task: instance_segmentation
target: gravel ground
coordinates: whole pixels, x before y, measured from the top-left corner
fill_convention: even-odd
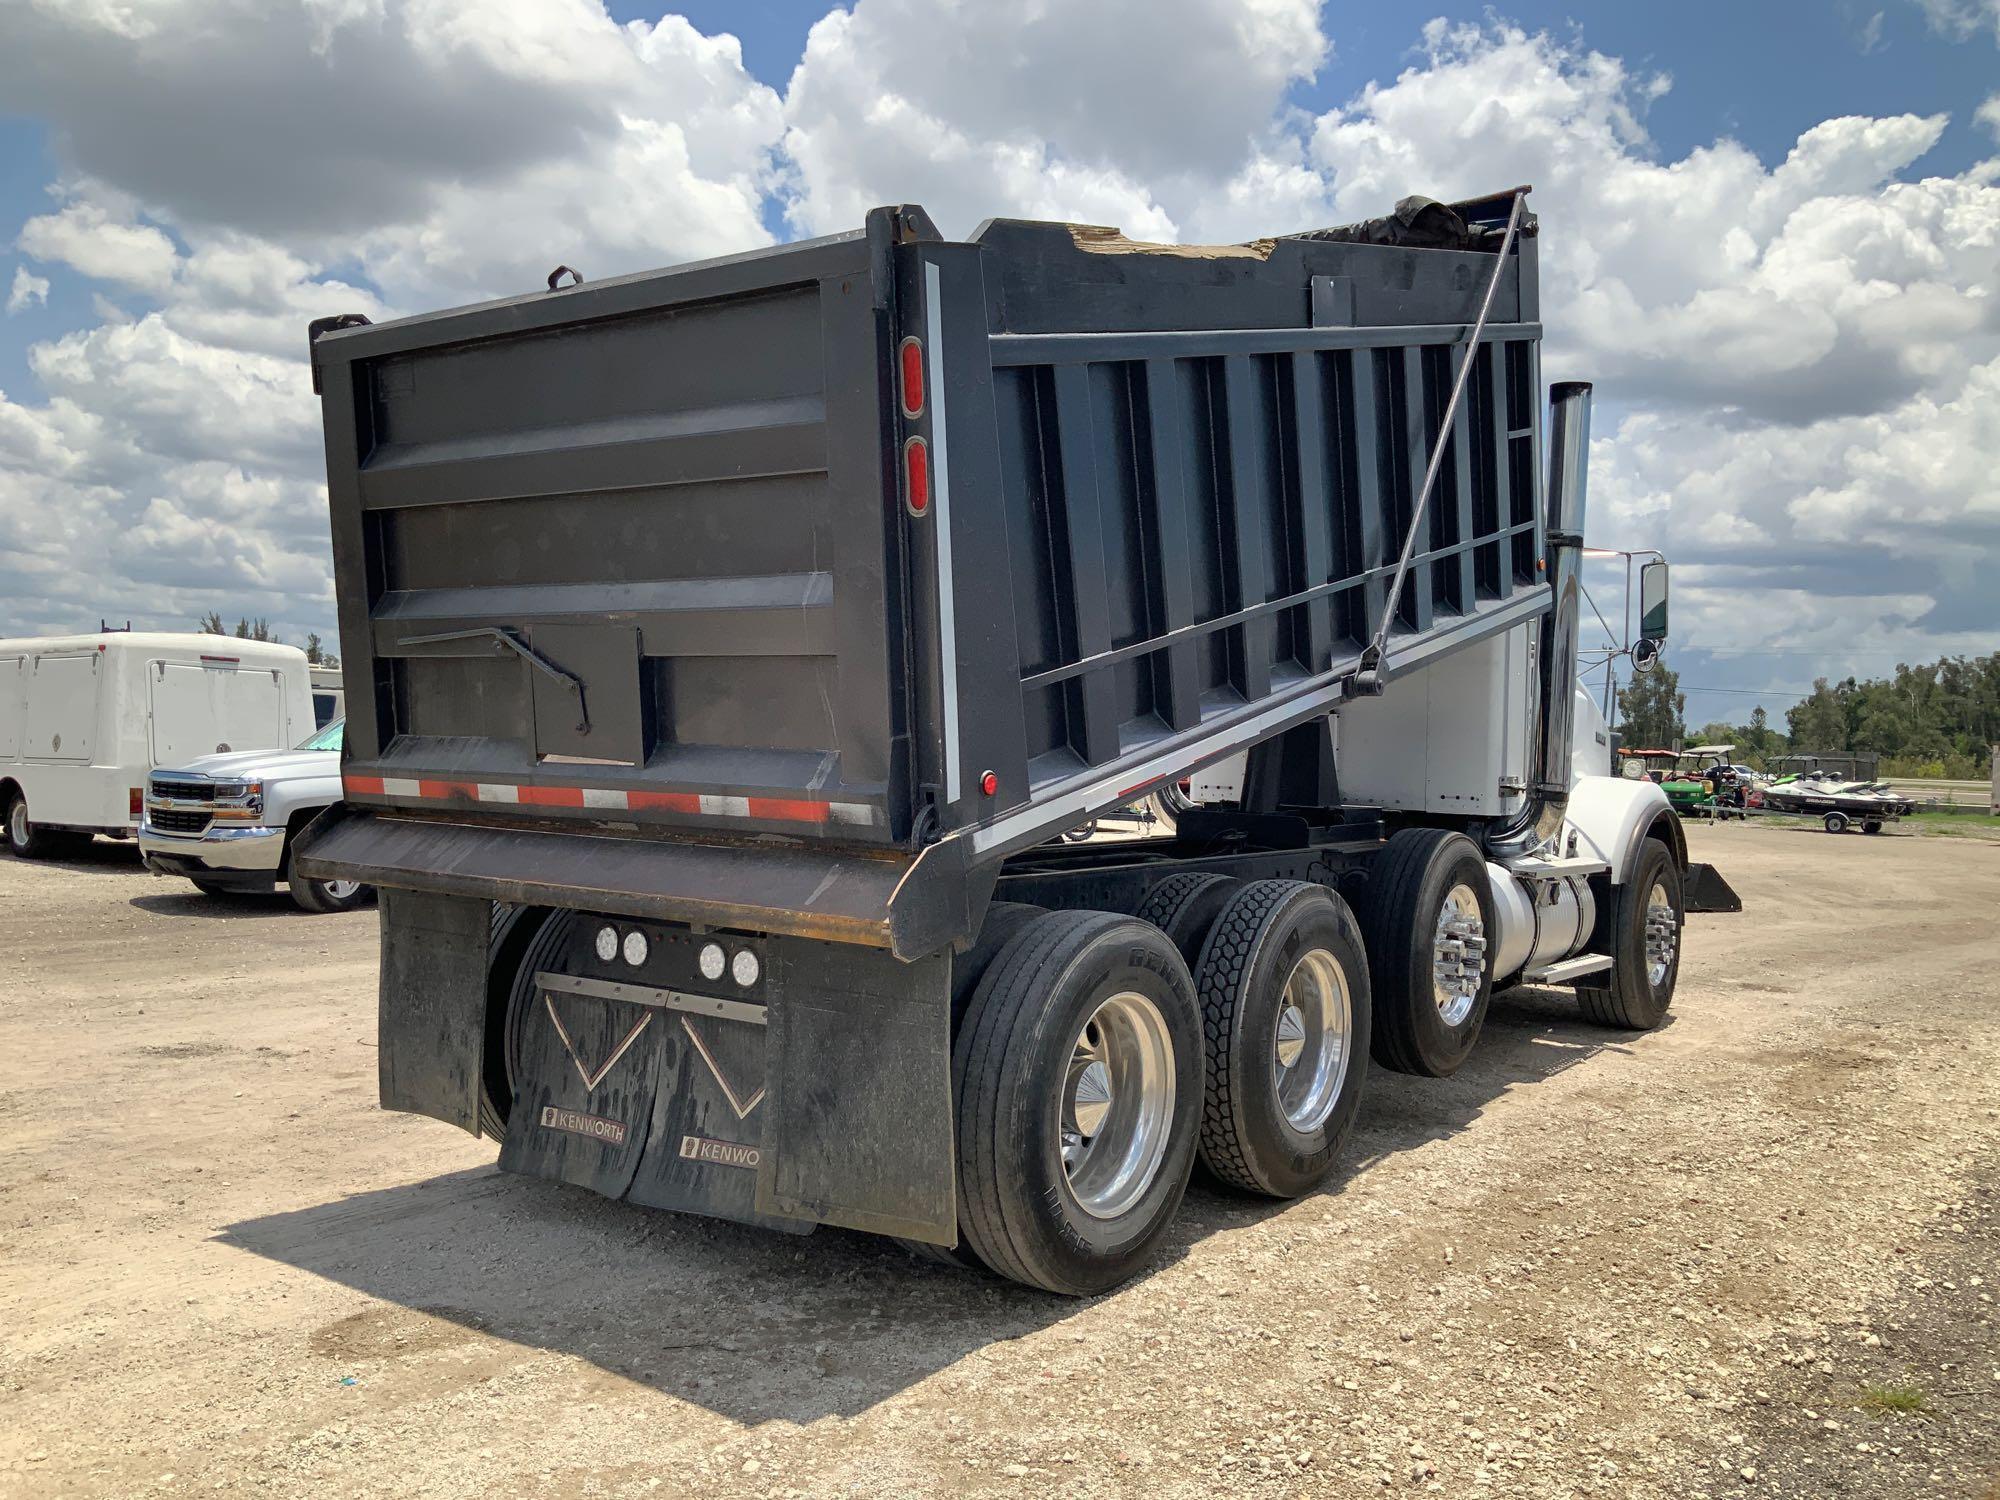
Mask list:
[[[1586,1026],[1563,990],[1500,996],[1472,1063],[1446,1083],[1374,1072],[1346,1167],[1322,1193],[1283,1208],[1196,1188],[1158,1270],[1109,1297],[1069,1303],[919,1263],[886,1242],[828,1230],[803,1240],[639,1210],[493,1171],[493,1148],[434,1123],[374,1109],[374,916],[305,917],[282,899],[221,903],[143,873],[114,845],[68,865],[0,864],[0,1494],[665,1495],[1265,1495],[2000,1495],[2000,1264],[2000,843],[1824,834],[1729,825],[1689,833],[1746,897],[1744,914],[1694,918],[1673,1023],[1641,1037]]]

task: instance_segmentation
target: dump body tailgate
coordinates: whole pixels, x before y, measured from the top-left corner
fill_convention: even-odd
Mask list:
[[[500,826],[523,820],[788,833],[864,845],[892,843],[906,832],[901,609],[886,485],[889,215],[850,235],[322,336],[313,348],[322,393],[347,695],[346,800],[367,808],[451,809]]]

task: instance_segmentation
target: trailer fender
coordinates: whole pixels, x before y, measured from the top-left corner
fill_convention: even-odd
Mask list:
[[[1567,825],[1577,842],[1577,853],[1599,858],[1610,865],[1610,882],[1616,886],[1628,880],[1646,838],[1658,838],[1667,845],[1678,869],[1686,870],[1688,858],[1684,835],[1665,793],[1653,782],[1605,776],[1580,777],[1571,788],[1567,812]]]

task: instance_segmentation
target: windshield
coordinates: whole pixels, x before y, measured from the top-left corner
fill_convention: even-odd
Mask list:
[[[301,750],[338,752],[342,748],[344,719],[331,722],[297,747]]]

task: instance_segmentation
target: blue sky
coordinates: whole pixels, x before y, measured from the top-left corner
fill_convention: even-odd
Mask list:
[[[849,223],[868,201],[924,200],[952,233],[989,212],[1078,217],[1181,238],[1235,237],[1377,212],[1402,191],[1477,191],[1530,176],[1545,223],[1552,372],[1600,380],[1594,540],[1668,548],[1683,569],[1674,664],[1690,687],[1690,723],[1779,708],[1813,679],[2000,645],[1989,579],[2000,533],[2000,438],[1986,414],[2000,383],[1994,240],[2000,237],[2000,0],[1390,7],[1270,0],[1111,0],[998,8],[937,0],[860,0],[805,54],[825,2],[693,0],[674,8],[701,34],[739,37],[744,69],[660,28],[661,7],[612,0],[613,32],[592,0],[444,0],[445,28],[392,0],[333,25],[293,0],[271,0],[248,30],[228,0],[145,0],[128,14],[0,0],[0,27],[23,40],[0,64],[0,299],[19,270],[48,282],[0,322],[0,631],[148,613],[163,623],[208,606],[266,613],[296,636],[331,619],[312,412],[293,372],[303,317],[334,306],[409,311],[517,288],[554,245],[603,274]],[[1453,126],[1491,103],[1498,135],[1467,141]],[[1817,143],[1802,182],[1779,169],[1807,131]],[[885,99],[925,122],[916,130],[868,118]],[[658,154],[661,130],[684,137],[693,162]],[[50,507],[79,519],[61,540],[36,515]],[[1473,29],[1426,43],[1433,16]],[[1238,26],[1253,11],[1270,25],[1258,43]]]

